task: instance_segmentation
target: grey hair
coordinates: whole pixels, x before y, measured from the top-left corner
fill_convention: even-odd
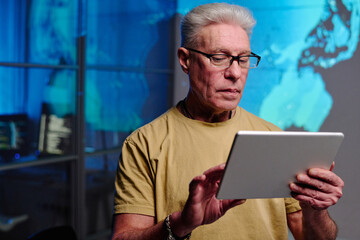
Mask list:
[[[201,30],[204,27],[211,24],[222,23],[226,23],[239,25],[241,27],[245,30],[249,37],[251,36],[252,30],[256,22],[249,10],[245,8],[238,5],[231,4],[225,3],[209,3],[211,4],[206,4],[196,7],[186,14],[182,20],[181,25],[181,35],[182,41],[181,46],[186,47],[196,47],[198,34]]]

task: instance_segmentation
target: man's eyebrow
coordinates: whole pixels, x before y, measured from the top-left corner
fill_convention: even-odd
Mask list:
[[[217,54],[223,54],[232,55],[230,52],[229,50],[225,49],[216,49],[213,51]],[[233,55],[233,56],[249,55],[251,54],[251,50],[240,50],[237,55]]]
[[[251,50],[245,50],[247,51],[242,51],[239,55],[239,56],[244,55],[250,55],[251,54]]]

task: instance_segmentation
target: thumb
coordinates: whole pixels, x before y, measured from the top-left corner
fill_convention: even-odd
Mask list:
[[[230,209],[234,207],[242,204],[246,202],[246,199],[238,199],[234,200],[220,200],[220,201],[222,205],[223,214]]]

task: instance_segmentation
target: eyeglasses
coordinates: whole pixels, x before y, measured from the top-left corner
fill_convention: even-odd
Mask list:
[[[202,54],[203,55],[207,57],[214,66],[227,68],[231,66],[234,61],[235,60],[236,60],[241,68],[251,69],[252,68],[256,68],[258,65],[261,59],[261,57],[253,52],[249,55],[238,56],[234,56],[226,54],[210,54],[206,53],[190,48],[186,48],[187,50]]]

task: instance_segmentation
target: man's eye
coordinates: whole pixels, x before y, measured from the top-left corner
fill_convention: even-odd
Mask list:
[[[227,58],[226,56],[213,56],[212,58],[213,62],[218,62],[216,63],[224,62],[228,59]]]
[[[249,57],[240,57],[239,60],[239,62],[243,63],[247,63],[249,61]]]

